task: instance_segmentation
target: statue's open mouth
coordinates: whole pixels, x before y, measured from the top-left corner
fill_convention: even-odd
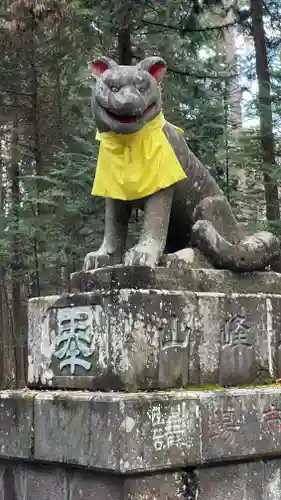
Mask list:
[[[104,111],[112,118],[115,120],[119,121],[121,123],[134,123],[138,121],[144,117],[146,113],[152,109],[155,105],[155,103],[153,103],[146,107],[142,115],[122,116],[116,114],[101,106]]]

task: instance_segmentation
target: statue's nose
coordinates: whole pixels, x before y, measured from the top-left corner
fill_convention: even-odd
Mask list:
[[[129,88],[131,87],[126,87],[121,88],[116,96],[116,105],[118,105],[118,111],[120,114],[135,115],[142,114],[144,110],[144,104],[143,100],[136,90]]]

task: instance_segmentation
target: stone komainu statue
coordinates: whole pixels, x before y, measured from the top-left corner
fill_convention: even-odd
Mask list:
[[[100,249],[86,255],[83,269],[88,270],[98,267],[99,256],[115,256],[126,265],[156,266],[164,252],[171,253],[192,245],[198,248],[217,267],[243,272],[263,269],[280,256],[280,244],[278,238],[268,232],[259,232],[248,238],[243,233],[226,198],[208,171],[190,150],[183,136],[183,131],[166,121],[161,110],[161,96],[159,84],[166,70],[166,63],[160,57],[148,57],[135,66],[120,66],[112,60],[101,58],[90,63],[89,67],[96,82],[93,96],[92,107],[98,130],[97,138],[100,142],[100,150],[92,194],[106,198],[106,206],[104,239]],[[128,223],[133,206],[144,210],[144,225],[138,243],[124,254]]]

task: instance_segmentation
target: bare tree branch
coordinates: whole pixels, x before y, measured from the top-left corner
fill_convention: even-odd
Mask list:
[[[174,68],[168,67],[168,72],[184,76],[189,76],[200,79],[206,80],[210,79],[227,80],[234,78],[238,76],[238,74],[212,75],[208,74],[205,75],[201,74],[193,73],[189,71],[184,71],[178,70]]]
[[[178,31],[182,33],[204,32],[206,31],[217,30],[225,29],[227,28],[238,24],[238,21],[236,20],[232,22],[227,23],[220,25],[203,27],[201,28],[181,28],[178,26],[167,25],[165,24],[152,22],[144,20],[141,22],[146,25],[157,26],[162,29],[166,31],[171,30]]]
[[[32,97],[33,94],[31,93],[27,93],[14,91],[9,89],[4,89],[0,87],[0,93],[14,94],[15,95],[26,97]]]
[[[236,77],[240,75],[235,73],[222,75],[222,74],[218,75],[202,74],[194,73],[189,71],[179,70],[173,68],[168,65],[167,70],[167,71],[171,73],[176,74],[183,76],[189,76],[194,78],[206,80],[210,79],[221,80],[229,80],[233,78],[238,78]],[[135,55],[134,57],[136,61],[140,61],[143,59]]]

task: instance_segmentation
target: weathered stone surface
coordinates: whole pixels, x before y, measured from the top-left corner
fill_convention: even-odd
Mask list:
[[[27,500],[67,500],[69,497],[69,489],[67,473],[63,468],[40,464],[30,467],[29,465],[19,470],[16,468],[12,468],[15,484],[17,481],[19,472],[20,484],[18,496],[20,499]]]
[[[272,362],[272,352],[268,347],[270,331],[269,326],[269,321],[272,321],[272,307],[270,303],[270,298],[259,294],[232,294],[225,298],[226,321],[222,330],[222,338],[219,381],[221,385],[238,385],[266,379],[273,375]],[[281,300],[281,296],[277,299],[280,305]]]
[[[167,473],[169,472],[151,476],[132,477],[125,480],[124,485],[124,500],[170,500],[183,500],[190,497],[187,496],[187,488],[183,480],[183,475],[177,472],[173,473]]]
[[[120,466],[120,453],[119,449],[121,445],[119,431],[121,423],[120,408],[120,397],[108,394],[102,394],[73,392],[45,392],[37,395],[35,400],[34,417],[35,438],[34,455],[35,459],[76,464],[88,467],[95,467],[101,469],[118,471]]]
[[[110,474],[106,474],[66,467],[56,464],[24,464],[2,461],[0,465],[0,500],[148,500],[225,500],[229,498],[236,500],[280,500],[281,482],[281,459],[271,459],[266,461],[260,460],[255,462],[237,463],[229,465],[213,465],[207,468],[178,470],[174,472],[164,471],[154,474],[148,474],[118,477]]]
[[[199,401],[195,394],[183,391],[172,393],[138,394],[134,398],[130,397],[122,401],[125,408],[121,425],[121,447],[122,451],[120,468],[125,471],[136,470],[146,470],[148,463],[150,470],[161,470],[164,464],[174,464],[174,466],[187,465],[195,463],[200,455],[200,434]]]
[[[268,325],[267,329],[268,335],[268,348],[270,353],[271,351],[271,356],[269,356],[269,363],[272,359],[272,366],[269,367],[271,371],[275,374],[276,378],[281,378],[281,331],[280,327],[281,319],[281,310],[279,304],[279,297],[272,296],[267,298],[268,320]]]
[[[0,465],[0,496],[1,500],[11,499],[15,499],[26,500],[27,496],[27,467],[23,463],[19,463],[15,464],[7,460],[1,460]]]
[[[277,460],[269,460],[264,462],[263,465],[264,489],[263,494],[263,500],[279,500],[281,493],[281,462],[280,458]]]
[[[237,274],[226,270],[219,270],[202,268],[198,269],[192,269],[187,265],[177,269],[170,269],[166,267],[157,267],[153,269],[148,267],[136,266],[127,267],[129,266],[116,265],[85,272],[72,273],[71,283],[73,292],[93,291],[98,289],[107,290],[127,288],[178,290],[183,290],[195,292],[249,293],[258,293],[281,294],[281,274],[274,272],[263,272],[241,273]]]
[[[32,299],[29,304],[29,357],[28,380],[31,387],[72,388],[98,390],[103,389],[128,390],[177,388],[203,384],[218,384],[227,386],[266,381],[273,377],[278,377],[280,372],[281,295],[259,294],[233,294],[137,289],[117,289],[111,292],[99,291],[87,293]]]
[[[15,464],[3,461],[0,465],[0,500],[71,500],[123,500],[123,479],[114,477],[102,475],[98,476],[89,471],[82,471],[78,469],[69,469],[55,465],[39,464]]]
[[[210,261],[201,253],[199,249],[189,247],[170,254],[163,254],[159,266],[162,267],[166,267],[170,269],[175,269],[188,268],[192,269],[201,268],[205,268],[207,269],[214,268]]]
[[[211,467],[207,469],[201,469],[197,471],[198,483],[198,496],[193,498],[200,500],[224,500],[228,498],[235,500],[279,500],[281,497],[281,459],[274,459],[272,460],[243,463],[238,463],[231,465],[216,467]]]
[[[225,500],[229,498],[233,500],[265,500],[263,492],[264,488],[263,467],[263,462],[247,463],[243,464],[239,463],[231,465],[198,470],[198,481],[199,487],[198,496],[193,498],[200,500]],[[278,500],[280,496],[275,496],[271,500]]]
[[[164,472],[162,474],[124,478],[107,475],[99,475],[89,471],[82,471],[78,469],[69,470],[59,466],[42,464],[24,465],[8,463],[2,463],[0,467],[0,498],[4,500],[70,500],[165,500],[171,499],[176,500],[185,500],[186,485],[183,480],[184,474]]]
[[[31,427],[35,428],[31,434],[34,445],[34,455],[27,455],[20,450],[6,448],[0,463],[0,500],[89,500],[97,498],[101,500],[224,500],[229,497],[235,500],[280,500],[281,482],[281,460],[280,456],[281,442],[281,416],[280,401],[281,389],[266,388],[206,391],[178,391],[128,394],[55,391],[9,391],[1,393],[1,402],[11,399],[18,401],[20,421],[27,417],[24,405],[26,400],[30,401],[31,415]],[[13,437],[3,427],[1,446],[5,448]],[[22,459],[21,463],[17,461],[9,462],[8,457]],[[75,469],[75,464],[85,470]],[[19,423],[19,433],[23,429]]]
[[[27,483],[27,496],[18,498],[25,500],[67,500],[71,499],[76,500],[123,500],[122,480],[114,477],[99,476],[87,471],[81,471],[77,469],[65,469],[61,467],[36,466],[31,468],[26,469]]]
[[[242,390],[224,391],[210,391],[200,394],[201,423],[202,427],[202,462],[220,461],[248,456],[257,455],[261,452],[260,441],[262,438],[262,416],[259,407],[259,392]]]
[[[29,391],[22,391],[0,391],[0,457],[30,458],[32,453],[33,441],[33,399],[36,394]]]
[[[259,393],[259,413],[261,420],[261,434],[259,442],[259,448],[260,452],[265,454],[272,453],[279,453],[281,448],[281,412],[280,391],[271,392],[273,391],[263,391]]]
[[[154,475],[148,475],[124,478],[111,475],[99,474],[89,471],[83,471],[75,468],[69,469],[57,465],[35,464],[13,464],[7,462],[0,464],[0,500],[7,500],[132,500],[183,500],[190,497],[185,496],[187,489],[184,483],[185,475],[179,472],[171,473],[165,472]]]
[[[209,391],[200,394],[200,401],[202,432],[202,461],[212,461],[254,456],[261,456],[278,453],[281,447],[281,418],[280,389],[262,388],[264,389],[248,389],[217,391]]]
[[[28,379],[30,384],[57,387],[99,389],[128,389],[174,387],[187,384],[189,375],[188,363],[189,335],[193,328],[193,319],[197,305],[195,295],[178,292],[169,292],[121,290],[114,295],[103,293],[81,294],[58,298],[54,297],[52,307],[48,308],[51,300],[47,297],[45,315],[41,312],[42,319],[41,326],[34,326],[36,321],[40,321],[39,314],[32,311],[36,305],[36,299],[32,299],[30,306],[30,317],[35,316],[35,320],[31,318],[29,332],[29,364]],[[42,312],[42,299],[38,299],[38,307]]]
[[[74,472],[68,472],[68,486],[69,496],[65,499],[82,500],[126,500],[124,493],[124,482],[123,478],[107,475],[100,475],[92,473],[88,471],[81,471],[77,470]]]
[[[63,462],[125,473],[138,472],[147,470],[156,471],[166,467],[181,467],[214,462],[278,454],[281,447],[281,424],[280,389],[262,388],[264,389],[248,389],[205,391],[182,391],[128,394],[114,393],[88,393],[53,391],[37,395],[35,401],[35,443],[34,455],[37,460]]]
[[[48,383],[48,375],[50,372],[49,368],[52,360],[52,352],[54,348],[55,338],[53,330],[49,328],[49,322],[48,311],[59,298],[59,296],[45,296],[47,297],[38,298],[29,301],[28,308],[28,347],[29,351],[28,360],[28,378],[34,381],[40,382],[43,384]]]
[[[169,465],[179,466],[200,461],[199,399],[192,393],[141,393],[135,395],[68,392],[54,392],[38,394],[35,400],[35,439],[34,458],[40,460],[77,464],[93,468],[125,473],[135,471],[158,470]]]

